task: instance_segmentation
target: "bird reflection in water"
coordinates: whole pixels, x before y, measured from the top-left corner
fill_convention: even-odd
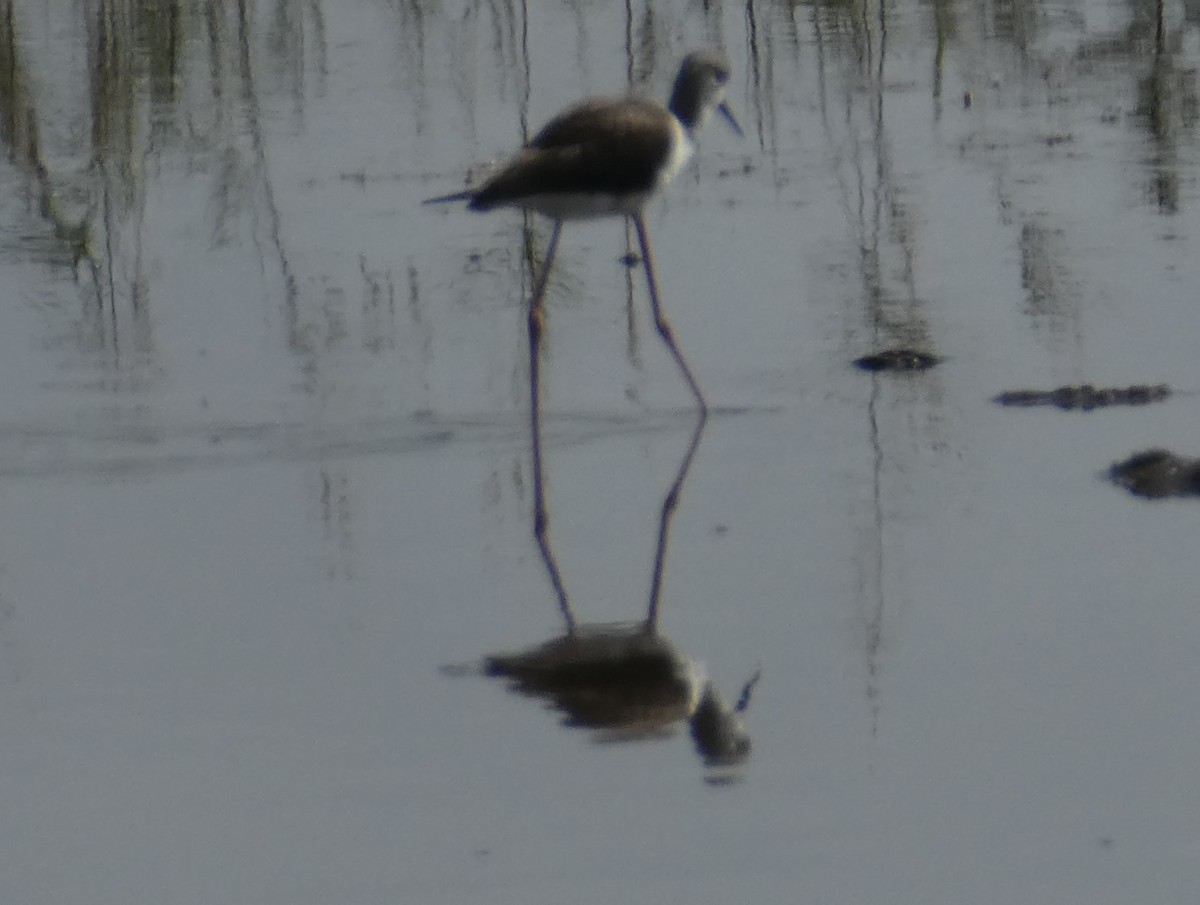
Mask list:
[[[672,517],[704,428],[703,419],[696,427],[676,477],[662,504],[648,609],[645,619],[630,623],[579,625],[544,532],[539,541],[566,626],[565,634],[526,650],[492,655],[484,660],[483,673],[506,679],[512,690],[544,701],[563,714],[564,726],[594,730],[598,741],[629,741],[669,737],[679,722],[687,720],[696,752],[707,769],[705,780],[717,785],[736,780],[751,751],[751,741],[742,719],[760,672],[748,679],[732,706],[722,697],[700,663],[687,656],[658,631],[658,614]],[[534,428],[535,454],[541,438]]]
[[[759,672],[746,683],[736,703],[731,707],[705,675],[702,666],[681,652],[674,644],[641,622],[629,624],[589,625],[525,651],[489,656],[485,661],[485,674],[507,678],[511,688],[528,696],[542,698],[564,713],[565,726],[598,730],[598,741],[627,741],[669,736],[678,721],[687,720],[696,752],[708,768],[731,768],[746,762],[752,745],[742,720]]]

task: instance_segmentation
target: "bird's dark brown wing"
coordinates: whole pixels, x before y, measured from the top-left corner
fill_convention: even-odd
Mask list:
[[[471,207],[482,211],[540,193],[591,191],[618,194],[651,190],[659,170],[671,151],[672,127],[669,112],[654,102],[624,99],[587,101],[554,118],[522,150],[473,195]]]
[[[653,127],[667,115],[665,108],[651,101],[633,98],[593,98],[567,109],[546,124],[528,143],[525,147],[541,149],[587,143],[599,135],[607,135],[633,131],[643,132]]]

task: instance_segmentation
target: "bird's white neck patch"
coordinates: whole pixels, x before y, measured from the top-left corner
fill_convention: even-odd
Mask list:
[[[670,115],[669,121],[672,132],[671,153],[658,175],[657,184],[658,189],[665,187],[689,162],[695,151],[695,145],[689,133],[676,116]]]

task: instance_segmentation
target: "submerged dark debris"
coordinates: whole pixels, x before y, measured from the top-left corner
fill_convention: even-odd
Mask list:
[[[1047,391],[1031,390],[1008,391],[993,397],[993,401],[1003,406],[1018,407],[1052,406],[1064,410],[1090,411],[1097,408],[1119,405],[1134,406],[1163,401],[1171,395],[1171,388],[1166,384],[1144,385],[1133,385],[1125,387],[1098,388],[1090,384],[1066,386]]]
[[[1200,496],[1200,459],[1180,456],[1163,449],[1151,449],[1133,455],[1124,461],[1115,463],[1109,468],[1109,477],[1117,485],[1125,488],[1135,495],[1149,499]]]
[[[908,372],[924,371],[940,363],[941,359],[931,354],[915,350],[902,348],[883,351],[856,359],[853,364],[860,369],[871,372],[887,371]]]

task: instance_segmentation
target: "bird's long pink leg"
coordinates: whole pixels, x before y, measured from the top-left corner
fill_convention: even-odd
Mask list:
[[[541,272],[537,279],[530,302],[528,314],[528,328],[530,363],[529,368],[531,403],[532,465],[534,489],[534,536],[565,620],[568,634],[574,634],[576,626],[567,591],[549,539],[549,518],[545,498],[541,433],[540,394],[540,342],[544,324],[544,299],[561,231],[561,221],[555,220]]]
[[[692,371],[675,341],[672,329],[664,314],[658,294],[650,242],[642,213],[632,214],[640,245],[647,279],[650,302],[657,331],[675,359],[699,405],[699,417],[676,477],[662,504],[646,624],[647,631],[654,632],[657,627],[658,611],[664,580],[670,525],[678,504],[683,485],[689,471],[703,432],[708,412],[707,404]]]
[[[698,403],[701,424],[707,419],[708,406],[696,380],[687,362],[675,341],[672,328],[665,316],[659,299],[649,238],[642,214],[639,212],[631,215],[635,225],[642,253],[652,311],[657,331],[675,359]]]
[[[647,633],[656,633],[660,598],[664,584],[666,560],[671,523],[681,495],[683,485],[690,469],[701,439],[706,422],[702,419],[697,421],[690,442],[673,483],[665,496],[662,504],[646,621],[645,625]]]

